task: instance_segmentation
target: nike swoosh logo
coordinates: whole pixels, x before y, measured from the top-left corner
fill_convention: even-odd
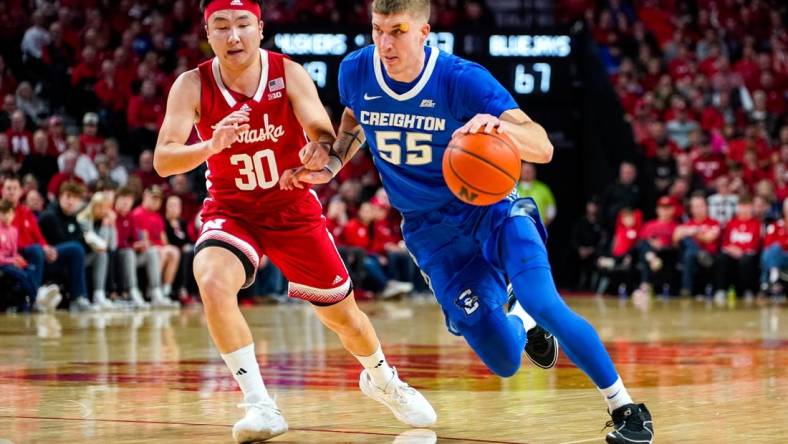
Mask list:
[[[368,101],[371,100],[373,100],[381,98],[383,96],[369,96],[369,95],[365,93],[364,95],[364,99]]]
[[[612,399],[620,393],[620,390],[618,391],[614,394],[612,396],[608,396],[607,399]]]

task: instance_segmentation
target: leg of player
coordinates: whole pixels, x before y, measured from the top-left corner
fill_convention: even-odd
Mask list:
[[[390,367],[383,353],[376,333],[368,317],[359,309],[352,292],[341,301],[327,306],[313,305],[317,315],[323,324],[337,334],[345,349],[355,356],[364,368],[360,377],[360,388],[364,394],[388,407],[399,420],[413,427],[428,427],[435,423],[437,418],[434,409],[422,395],[399,378],[396,369]]]
[[[634,404],[616,371],[610,358],[594,328],[584,319],[575,313],[566,305],[555,288],[545,246],[531,217],[519,216],[507,218],[496,234],[499,246],[495,254],[499,263],[506,271],[518,300],[523,307],[537,322],[555,335],[568,357],[592,379],[599,389],[608,405],[613,420],[609,423],[615,429],[606,436],[607,443],[628,443],[633,442],[650,443],[653,438],[653,425],[650,414],[643,404]]]
[[[237,294],[246,280],[246,273],[241,262],[235,254],[221,247],[206,247],[198,252],[195,257],[193,269],[203,302],[207,323],[212,339],[244,395],[242,406],[246,409],[246,415],[233,426],[233,435],[237,443],[261,441],[281,434],[287,431],[287,425],[274,401],[268,394],[261,375],[255,353],[252,335],[247,323],[240,310],[237,301]]]
[[[507,311],[510,316],[515,316],[521,320],[527,336],[527,340],[524,349],[526,355],[532,363],[541,368],[545,369],[549,369],[555,366],[558,358],[559,350],[557,339],[548,331],[536,324],[536,322],[522,307],[517,300],[512,287],[510,284],[508,290],[509,296],[509,300],[507,304]]]

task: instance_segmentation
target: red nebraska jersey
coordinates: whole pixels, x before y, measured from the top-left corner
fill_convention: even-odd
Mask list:
[[[736,217],[726,224],[723,234],[722,243],[723,247],[732,246],[737,246],[743,250],[746,254],[754,254],[758,252],[760,245],[760,235],[761,225],[759,221],[753,218],[746,220]]]
[[[196,125],[197,131],[202,140],[209,140],[213,133],[213,126],[233,111],[244,109],[249,112],[249,130],[239,135],[230,147],[210,157],[207,161],[206,183],[209,196],[205,203],[206,207],[218,206],[225,209],[238,211],[242,214],[260,213],[284,206],[301,199],[309,192],[308,188],[283,191],[278,188],[279,177],[285,170],[302,166],[298,152],[307,142],[304,131],[297,119],[287,96],[283,55],[260,49],[262,67],[258,89],[253,97],[248,97],[227,88],[221,78],[218,58],[213,58],[199,65],[201,88],[199,120]]]

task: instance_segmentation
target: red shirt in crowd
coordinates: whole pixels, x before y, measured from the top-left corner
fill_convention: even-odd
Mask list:
[[[63,172],[59,172],[51,178],[49,183],[47,187],[47,193],[53,196],[57,196],[60,187],[64,182],[71,181],[79,183],[84,185],[84,181],[79,177],[74,174],[68,174]]]
[[[701,177],[706,185],[710,184],[718,177],[726,172],[725,157],[718,153],[710,153],[699,156],[693,160],[693,169],[698,176]]]
[[[714,229],[720,229],[720,223],[714,219],[708,217],[700,222],[692,219],[680,225],[682,227],[697,227],[701,233],[702,232]],[[714,241],[706,242],[702,241],[697,234],[692,237],[697,243],[700,248],[710,253],[714,254],[718,252],[719,248],[719,236]]]
[[[626,254],[634,247],[638,239],[638,233],[642,224],[642,212],[636,209],[633,213],[634,223],[630,226],[626,226],[620,213],[618,216],[615,229],[611,248],[613,256],[618,257],[624,256]]]
[[[773,245],[778,244],[784,251],[788,251],[788,228],[786,225],[785,219],[781,219],[767,226],[764,244],[764,248],[767,248]]]
[[[140,206],[135,209],[131,212],[131,216],[134,228],[140,232],[146,232],[150,244],[156,246],[161,246],[165,245],[163,238],[165,231],[165,225],[164,218],[157,212],[150,211]]]
[[[29,208],[22,204],[18,204],[15,209],[15,215],[13,221],[13,226],[18,230],[18,248],[23,249],[35,244],[43,246],[48,244],[40,230],[36,217]]]
[[[9,128],[6,132],[11,150],[12,154],[14,154],[17,160],[21,161],[23,157],[29,155],[33,150],[33,140],[32,133],[26,130],[20,131],[15,131]]]
[[[365,224],[360,220],[355,218],[349,220],[342,230],[340,236],[340,243],[344,245],[362,248],[368,251],[371,243],[370,240],[369,225]]]
[[[98,153],[102,153],[104,150],[103,146],[104,142],[104,138],[100,136],[96,135],[80,134],[80,147],[81,151],[92,159],[95,159],[95,157]]]
[[[15,259],[19,256],[18,247],[18,229],[12,225],[6,225],[2,222],[0,222],[0,266],[13,264]]]
[[[135,231],[134,222],[131,213],[127,214],[123,216],[118,213],[116,219],[117,243],[117,248],[119,249],[132,248],[134,243],[138,240]]]
[[[148,124],[160,125],[163,119],[164,108],[159,100],[146,100],[140,96],[133,96],[129,102],[127,119],[130,129],[143,128]]]
[[[118,82],[116,75],[114,80],[110,81],[103,77],[95,84],[94,91],[97,97],[105,107],[115,112],[123,112],[126,108],[129,94],[126,88]]]
[[[722,238],[722,247],[735,246],[740,248],[746,254],[755,254],[759,251],[760,243],[760,236],[761,224],[757,219],[753,218],[746,220],[735,216],[725,227]]]
[[[672,245],[673,232],[674,232],[677,225],[674,221],[663,221],[656,219],[645,223],[639,233],[639,239],[644,240],[655,240],[663,248]]]

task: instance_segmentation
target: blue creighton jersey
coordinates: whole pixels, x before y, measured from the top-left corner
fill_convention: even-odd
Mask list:
[[[409,83],[397,82],[388,76],[374,46],[371,45],[348,54],[341,64],[339,72],[340,99],[343,105],[351,109],[364,130],[374,161],[393,206],[404,213],[421,213],[439,208],[456,199],[445,183],[442,173],[442,157],[454,131],[477,114],[486,113],[497,117],[506,111],[518,107],[511,95],[486,69],[479,65],[430,47],[425,47],[425,66],[417,79]]]

